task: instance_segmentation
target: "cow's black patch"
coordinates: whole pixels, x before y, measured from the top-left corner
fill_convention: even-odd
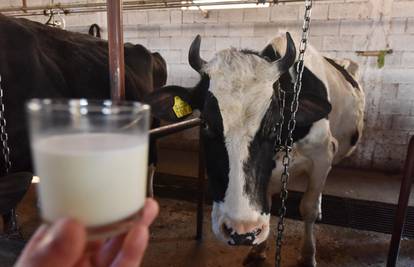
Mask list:
[[[210,78],[207,74],[203,73],[201,73],[201,79],[193,91],[191,98],[191,103],[192,107],[197,108],[202,111],[204,108],[205,103],[208,98],[208,94],[209,94],[208,90],[210,86]]]
[[[239,51],[244,54],[251,54],[256,55],[260,57],[260,53],[257,51],[249,49],[243,49]]]
[[[223,123],[216,97],[209,92],[208,92],[206,97],[202,116],[206,126],[203,130],[203,141],[205,149],[206,163],[207,174],[208,174],[209,187],[212,193],[213,201],[218,202],[223,202],[229,181],[229,159],[227,150],[224,142],[223,129]]]
[[[267,190],[272,171],[275,167],[274,154],[275,156],[275,144],[276,136],[273,129],[279,121],[280,117],[279,106],[278,101],[275,96],[274,96],[264,117],[259,128],[249,146],[249,156],[243,167],[246,179],[244,187],[244,191],[253,205],[259,207],[263,213],[270,213],[270,204],[267,198]]]
[[[276,136],[274,130],[280,119],[280,108],[277,94],[275,93],[272,98],[270,105],[263,118],[261,124],[249,146],[249,156],[244,164],[243,169],[245,174],[246,180],[244,191],[249,198],[252,204],[260,208],[263,213],[270,213],[270,205],[267,194],[269,181],[271,177],[272,170],[276,167],[276,163],[274,159],[275,155]],[[297,125],[293,133],[293,140],[296,142],[304,138],[309,132],[312,125],[305,126]],[[282,142],[286,141],[288,132],[287,127],[285,123],[282,132]],[[289,114],[285,110],[285,118],[289,119]],[[278,86],[276,82],[275,86]]]
[[[360,90],[359,84],[345,68],[337,63],[332,59],[325,57],[325,58],[334,68],[338,70],[347,81],[356,89]]]
[[[351,137],[351,138],[350,142],[351,146],[355,146],[357,143],[359,139],[359,135],[360,137],[358,130],[356,130]]]
[[[270,44],[265,47],[265,49],[260,53],[260,57],[261,56],[266,59],[272,62],[275,61],[280,58],[280,54],[279,54],[274,50],[272,45]]]
[[[299,127],[303,126],[306,133],[297,133],[299,139],[304,134],[306,135],[309,132],[310,128],[305,126],[311,126],[313,122],[327,117],[331,110],[331,106],[328,100],[327,89],[323,82],[312,72],[305,66],[303,73],[302,80],[302,86],[299,98],[299,108],[297,114],[297,122]],[[287,94],[287,100],[289,104],[293,96],[294,82],[289,73],[284,73],[279,80],[280,86]],[[280,54],[272,49],[273,53],[270,52],[270,45],[261,53],[267,55],[273,61],[281,58]],[[290,108],[288,105],[285,110],[285,115],[290,116]],[[275,83],[273,87],[277,92],[279,83]],[[298,62],[292,68],[296,70]],[[318,111],[318,105],[320,109]]]
[[[264,51],[260,52],[254,50],[246,49],[241,50],[240,52],[244,54],[256,55],[257,56],[264,59],[269,62],[272,62],[276,60],[275,53],[271,45],[268,45],[265,49]]]
[[[249,197],[252,204],[260,208],[263,213],[270,213],[270,204],[267,198],[267,190],[272,171],[275,167],[274,155],[275,149],[275,136],[271,129],[279,122],[280,118],[279,87],[287,93],[286,98],[287,103],[290,103],[293,97],[293,89],[294,83],[289,73],[284,73],[274,85],[274,94],[270,105],[261,123],[261,124],[249,146],[249,156],[244,165],[244,169],[246,180],[244,191]],[[297,124],[292,136],[294,142],[301,140],[308,134],[314,122],[327,117],[331,110],[331,106],[327,99],[327,90],[324,84],[308,69],[305,67],[302,80],[302,90],[299,99],[299,108],[296,116]],[[273,61],[279,59],[280,55],[276,52],[271,53],[271,49],[266,49],[261,53]],[[289,104],[284,109],[285,122],[289,121],[291,114]],[[282,132],[282,142],[286,141],[288,134],[287,123],[285,123]]]

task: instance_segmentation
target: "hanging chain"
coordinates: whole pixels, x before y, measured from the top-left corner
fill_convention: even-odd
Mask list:
[[[2,144],[3,159],[5,164],[5,168],[6,174],[8,174],[11,167],[10,152],[10,150],[8,144],[8,136],[6,130],[5,106],[4,103],[4,92],[1,85],[1,75],[0,78],[0,140]]]
[[[280,194],[281,204],[279,211],[279,219],[277,229],[275,263],[275,267],[281,267],[281,254],[283,235],[285,226],[284,222],[286,214],[286,205],[288,197],[288,191],[287,187],[290,175],[289,173],[289,169],[291,158],[290,152],[292,151],[293,143],[293,132],[296,126],[296,115],[299,105],[299,97],[302,86],[302,79],[304,68],[304,58],[308,42],[311,17],[312,4],[312,0],[305,0],[305,11],[302,29],[302,35],[300,43],[298,61],[296,67],[296,78],[293,89],[293,98],[290,104],[290,117],[287,126],[287,137],[282,146],[282,134],[285,121],[284,113],[286,105],[286,91],[279,87],[280,95],[280,110],[281,118],[279,124],[279,131],[277,139],[277,145],[278,143],[277,151],[282,151],[284,154],[282,160],[283,170],[281,176],[281,190]]]

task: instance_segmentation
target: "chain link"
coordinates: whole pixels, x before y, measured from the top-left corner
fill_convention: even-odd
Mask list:
[[[288,196],[288,191],[287,187],[290,175],[289,173],[289,169],[291,158],[290,152],[292,151],[293,143],[293,132],[296,126],[296,115],[299,105],[299,97],[302,87],[302,79],[304,68],[304,58],[308,42],[309,33],[311,18],[312,0],[305,0],[305,11],[302,29],[302,34],[299,49],[298,61],[296,67],[296,78],[293,89],[293,98],[290,104],[290,117],[287,126],[287,137],[282,145],[282,135],[285,122],[285,115],[284,113],[286,105],[286,98],[287,92],[280,87],[279,89],[280,109],[281,118],[279,124],[279,130],[277,138],[277,144],[276,149],[277,153],[281,151],[283,152],[283,156],[282,160],[283,170],[281,176],[281,190],[280,194],[281,204],[279,211],[279,220],[277,226],[275,265],[277,267],[281,267],[281,255],[283,236],[285,226],[284,223],[287,208],[286,207]]]
[[[6,131],[6,123],[5,112],[4,97],[4,93],[3,89],[1,85],[2,80],[0,74],[0,140],[2,144],[3,159],[5,164],[5,168],[6,174],[8,174],[10,170],[11,166],[10,154],[10,150],[8,144],[8,135]]]

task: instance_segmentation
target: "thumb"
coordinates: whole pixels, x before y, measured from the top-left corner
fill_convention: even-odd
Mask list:
[[[84,227],[76,221],[68,219],[64,219],[58,221],[43,233],[41,237],[29,242],[19,259],[15,267],[41,267],[45,266],[52,267],[66,267],[73,266],[81,257],[85,248],[86,240],[86,231]]]

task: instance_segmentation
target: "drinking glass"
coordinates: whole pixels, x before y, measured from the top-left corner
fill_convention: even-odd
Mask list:
[[[36,174],[40,180],[38,191],[42,219],[47,223],[51,223],[62,217],[70,217],[76,219],[86,225],[89,240],[105,238],[127,231],[134,221],[138,219],[140,210],[144,205],[146,194],[148,150],[148,134],[150,115],[150,106],[136,102],[113,102],[109,100],[96,101],[83,99],[75,100],[51,99],[32,99],[26,105],[30,135],[32,154]]]

